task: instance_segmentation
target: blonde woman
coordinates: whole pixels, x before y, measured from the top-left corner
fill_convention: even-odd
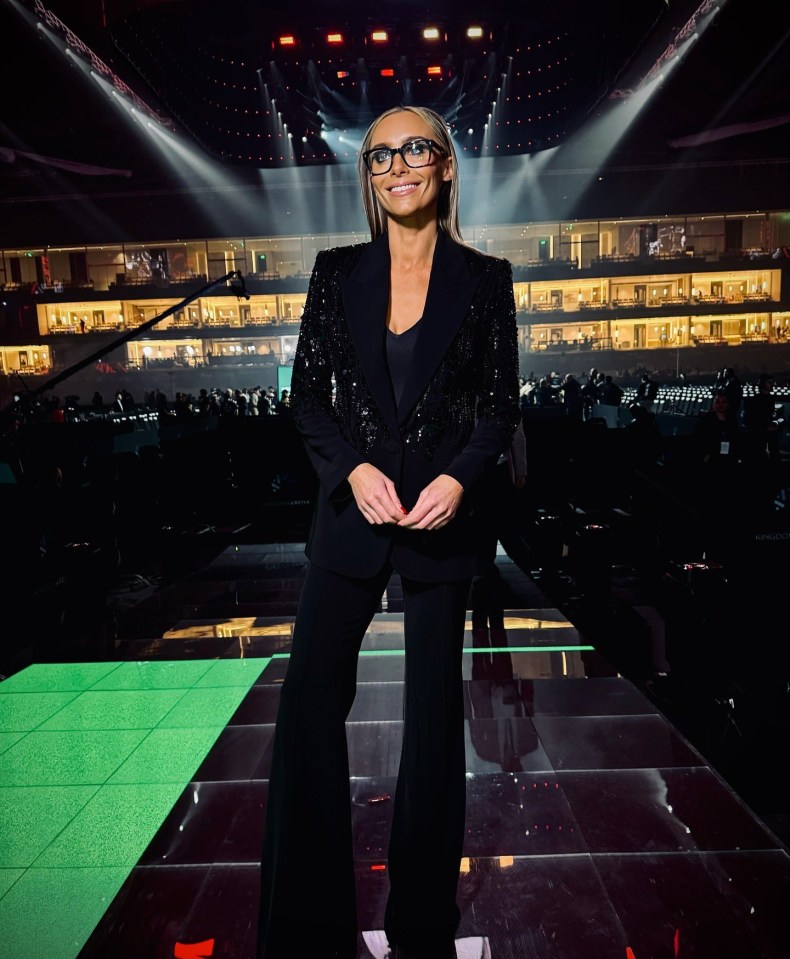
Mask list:
[[[278,713],[264,838],[258,956],[262,959],[293,957],[295,938],[315,955],[356,959],[358,940],[345,721],[355,696],[358,650],[393,571],[401,576],[404,599],[405,647],[404,733],[388,854],[389,895],[383,924],[394,957],[452,957],[459,918],[456,891],[464,837],[465,773],[462,695],[462,647],[469,586],[485,551],[476,534],[471,499],[475,485],[508,447],[519,420],[517,339],[511,267],[507,261],[482,254],[462,242],[458,221],[458,167],[445,120],[429,109],[406,107],[385,111],[366,132],[358,163],[363,200],[372,242],[320,252],[312,275],[293,368],[291,410],[320,483],[306,552],[310,562],[298,607],[291,655]]]

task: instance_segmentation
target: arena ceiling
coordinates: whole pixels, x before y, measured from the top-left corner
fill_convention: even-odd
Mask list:
[[[117,232],[115,200],[190,190],[193,208],[210,206],[212,185],[225,174],[255,185],[271,173],[350,166],[370,119],[390,105],[416,103],[434,107],[446,118],[461,156],[513,172],[527,156],[543,174],[566,175],[595,166],[603,182],[614,183],[611,173],[630,171],[628,203],[655,184],[661,171],[698,171],[695,197],[714,181],[754,189],[756,204],[769,183],[780,207],[790,153],[790,5],[786,0],[639,0],[609,0],[593,6],[586,0],[558,0],[538,4],[439,2],[364,3],[359,0],[308,0],[273,11],[269,3],[239,0],[231,6],[218,0],[0,0],[0,30],[7,53],[1,64],[5,106],[0,117],[0,211],[5,231],[19,231],[45,208],[27,201],[46,198],[48,215],[56,222],[59,198],[104,197],[100,211]],[[547,186],[544,205],[552,216],[552,197],[569,198],[565,183]],[[153,201],[142,204],[148,216],[157,209]]]

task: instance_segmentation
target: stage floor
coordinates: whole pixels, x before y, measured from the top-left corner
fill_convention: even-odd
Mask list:
[[[100,661],[35,663],[0,683],[0,957],[9,959],[254,958],[258,879],[274,719],[288,658],[293,618],[305,565],[301,544],[232,545],[203,570],[154,594],[128,612],[110,655]],[[614,669],[514,565],[499,555],[505,630],[472,630],[470,612],[464,644],[467,781],[467,834],[459,884],[458,956],[462,959],[684,959],[786,959],[790,952],[790,852],[642,693]],[[360,923],[359,957],[384,959],[383,913],[388,885],[386,847],[402,733],[403,629],[399,584],[395,576],[365,639],[359,662],[357,698],[347,724]],[[330,863],[304,863],[305,911],[331,879]],[[304,942],[295,928],[293,956],[321,955],[321,943]],[[321,782],[314,783],[315,802],[321,802]]]

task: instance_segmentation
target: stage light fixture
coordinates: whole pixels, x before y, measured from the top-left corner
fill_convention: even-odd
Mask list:
[[[466,31],[466,35],[468,39],[481,39],[483,36],[483,28],[479,26],[469,26]]]
[[[295,46],[296,43],[296,39],[294,35],[284,35],[279,37],[279,42],[280,46]]]
[[[371,33],[371,41],[379,43],[386,43],[388,40],[388,35],[387,31],[383,30],[376,30]]]
[[[329,33],[326,38],[328,44],[343,44],[343,35],[340,33]]]
[[[394,69],[390,68],[382,68],[379,74],[383,77],[394,77]]]
[[[423,38],[427,40],[435,40],[439,39],[440,34],[438,28],[434,27],[428,27],[423,30]]]
[[[343,70],[340,71],[337,71],[337,78],[339,79],[343,79],[348,78],[350,72]]]
[[[442,75],[442,66],[438,65],[427,66],[427,75]]]

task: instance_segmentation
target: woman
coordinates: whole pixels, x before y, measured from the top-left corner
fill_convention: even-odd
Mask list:
[[[358,170],[373,242],[319,252],[312,275],[293,367],[291,409],[320,483],[306,551],[310,561],[297,612],[288,672],[282,688],[274,744],[262,867],[259,957],[273,959],[293,955],[297,938],[304,951],[345,959],[357,956],[356,907],[345,721],[354,699],[358,650],[394,569],[403,581],[406,658],[403,742],[388,855],[389,894],[384,927],[394,956],[454,957],[454,934],[461,917],[455,899],[464,834],[465,780],[461,662],[467,595],[479,562],[469,492],[509,443],[519,420],[515,307],[510,264],[464,246],[459,233],[457,163],[443,118],[428,109],[409,107],[386,111],[367,130]]]
[[[737,420],[732,414],[732,409],[729,395],[725,389],[719,388],[713,391],[711,410],[699,416],[695,425],[693,437],[697,459],[708,466],[710,470],[727,470],[735,463],[739,462],[741,439],[741,431]]]

